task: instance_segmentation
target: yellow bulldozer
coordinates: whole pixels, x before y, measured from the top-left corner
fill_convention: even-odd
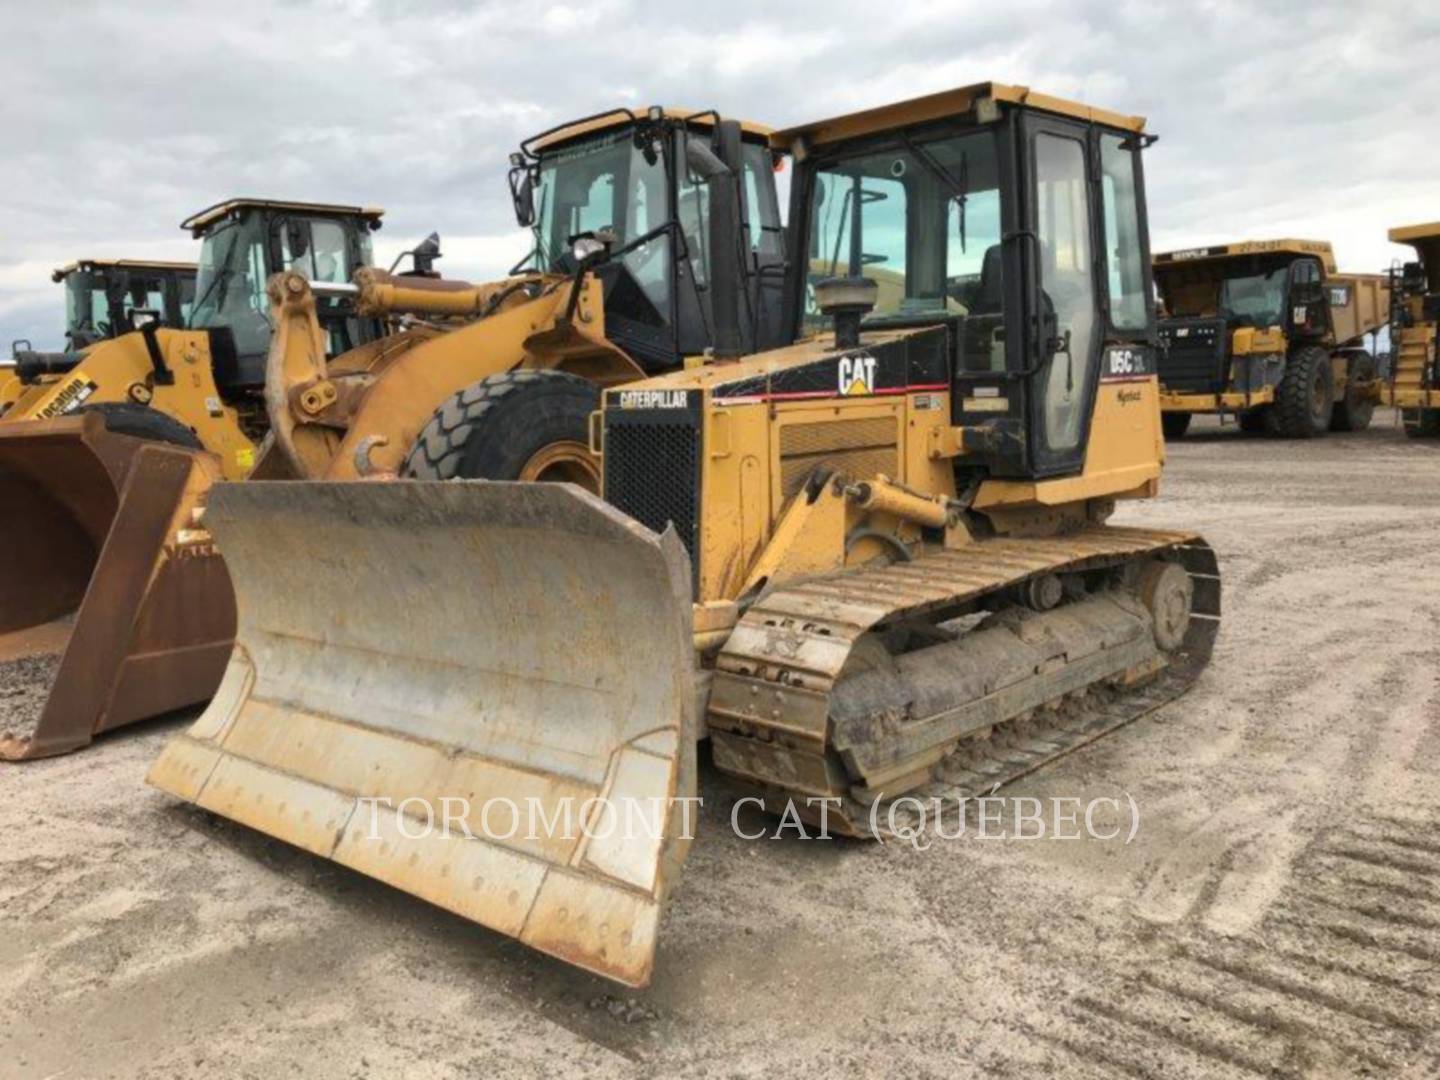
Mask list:
[[[79,350],[98,341],[130,332],[144,322],[153,321],[165,326],[184,327],[194,298],[195,264],[163,261],[81,259],[54,270],[52,280],[65,286],[66,323],[63,336],[69,350]],[[17,370],[23,356],[28,358],[34,351],[31,342],[21,340],[12,344],[12,359],[7,363],[0,363],[0,417],[19,399],[26,385]]]
[[[785,324],[797,343],[735,359],[726,356],[606,390],[590,429],[602,487],[481,481],[217,484],[200,522],[227,555],[241,613],[235,652],[211,707],[154,762],[148,782],[180,798],[382,880],[583,968],[634,986],[650,980],[660,914],[693,835],[697,740],[709,736],[714,764],[772,811],[860,837],[910,827],[920,803],[988,791],[1116,729],[1184,691],[1207,662],[1220,621],[1217,560],[1196,534],[1109,525],[1117,501],[1157,494],[1163,458],[1142,166],[1144,120],[988,82],[775,133],[770,146],[794,159],[784,287]],[[902,283],[881,305],[873,268]]]
[[[1386,402],[1399,409],[1406,434],[1417,437],[1440,437],[1440,362],[1437,358],[1437,326],[1440,322],[1440,222],[1392,228],[1387,235],[1391,242],[1413,246],[1419,259],[1391,269],[1390,278],[1392,305],[1390,340],[1394,360],[1386,388]]]
[[[173,334],[153,326],[84,352],[39,358],[29,376],[45,385],[0,425],[0,485],[37,527],[1,542],[0,561],[18,571],[0,578],[0,673],[24,688],[0,738],[0,757],[31,758],[77,749],[103,730],[203,701],[216,687],[233,637],[234,604],[221,555],[193,520],[215,479],[335,478],[388,475],[600,482],[586,427],[601,388],[679,366],[687,355],[732,355],[781,340],[783,250],[768,129],[707,113],[653,108],[641,114],[623,108],[555,128],[525,142],[513,160],[510,180],[517,216],[534,231],[536,248],[508,280],[480,286],[435,277],[436,238],[412,251],[417,271],[403,275],[370,267],[368,231],[378,226],[380,211],[236,199],[185,223],[205,239],[192,330]]]
[[[1161,405],[1166,438],[1182,438],[1195,414],[1235,415],[1242,431],[1308,439],[1330,431],[1358,431],[1368,427],[1381,390],[1374,358],[1365,348],[1365,338],[1384,326],[1388,318],[1388,288],[1383,274],[1339,274],[1329,242],[1286,239],[1234,243],[1156,254],[1153,273],[1165,314],[1159,325]]]

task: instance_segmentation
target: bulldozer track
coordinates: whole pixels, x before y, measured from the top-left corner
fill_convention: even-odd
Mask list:
[[[900,796],[947,800],[980,795],[1007,784],[1130,723],[1185,692],[1208,662],[1219,626],[1220,592],[1217,562],[1207,543],[1192,534],[1097,526],[1055,539],[996,539],[880,568],[856,570],[775,590],[751,606],[718,656],[708,718],[719,768],[760,791],[773,812],[792,804],[803,818],[816,798],[841,799],[839,813],[830,808],[825,819],[844,832],[868,835],[878,817],[893,819],[888,801]],[[954,738],[943,738],[945,716],[922,716],[921,723],[941,731],[923,746],[908,732],[917,726],[906,701],[883,701],[861,718],[833,719],[834,692],[861,637],[909,619],[937,619],[1045,575],[1121,570],[1127,563],[1156,557],[1180,563],[1192,582],[1192,614],[1183,644],[1159,663],[1153,645],[1135,640],[1088,641],[1080,658],[1048,656],[1026,687],[1029,697],[984,685],[983,696],[949,711],[956,715]],[[917,811],[907,809],[899,818],[913,828]],[[887,745],[887,761],[873,751],[881,741]]]

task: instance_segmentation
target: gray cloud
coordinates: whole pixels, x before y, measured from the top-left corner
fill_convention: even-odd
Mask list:
[[[192,210],[235,193],[381,204],[388,208],[382,253],[437,227],[446,239],[448,273],[480,278],[499,274],[523,253],[504,192],[505,156],[520,138],[559,121],[614,105],[685,104],[785,125],[984,79],[1015,82],[1147,117],[1162,138],[1146,160],[1156,249],[1238,237],[1300,235],[1334,239],[1342,266],[1377,270],[1398,253],[1383,238],[1392,224],[1440,218],[1440,146],[1433,137],[1440,86],[1440,14],[1410,3],[1053,3],[831,2],[822,6],[734,0],[725,4],[605,0],[546,5],[372,0],[37,5],[3,0],[4,143],[0,169],[0,346],[17,336],[57,344],[62,300],[47,271],[79,255],[188,257],[195,248],[176,223]]]

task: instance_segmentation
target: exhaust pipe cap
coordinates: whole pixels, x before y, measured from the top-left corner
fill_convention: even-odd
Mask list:
[[[820,280],[813,285],[816,304],[821,313],[833,319],[835,328],[835,347],[850,348],[859,345],[860,324],[865,315],[872,311],[877,301],[879,289],[876,280],[866,277],[834,277]]]

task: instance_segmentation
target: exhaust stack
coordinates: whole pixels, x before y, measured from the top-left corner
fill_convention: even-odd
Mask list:
[[[821,313],[834,319],[835,347],[839,349],[853,348],[859,345],[861,320],[874,308],[878,295],[878,284],[872,279],[864,277],[827,278],[814,284],[815,302]]]

